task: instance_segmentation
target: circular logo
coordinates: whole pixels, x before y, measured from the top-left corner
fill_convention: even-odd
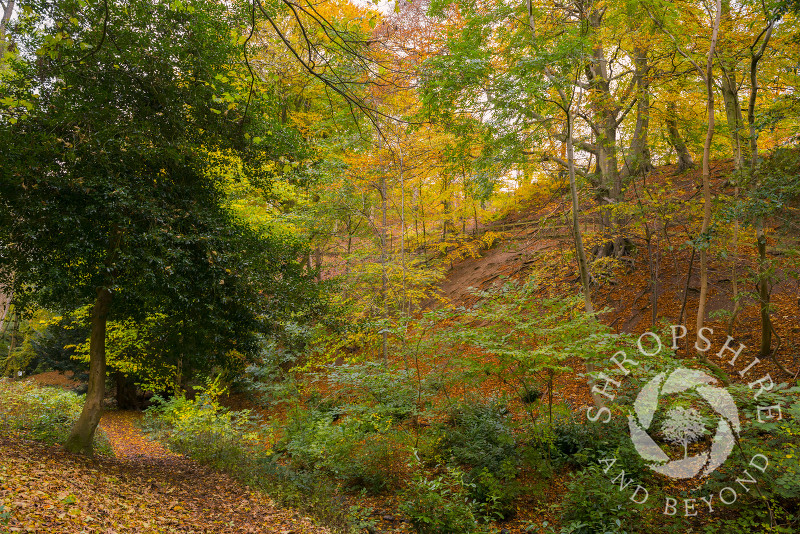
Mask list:
[[[689,479],[710,474],[724,462],[732,450],[740,430],[738,410],[730,394],[724,389],[716,385],[718,381],[701,371],[679,368],[669,373],[661,373],[652,378],[640,391],[634,403],[634,412],[627,417],[632,440],[639,455],[648,462],[651,469],[667,477],[678,479]],[[676,404],[666,410],[659,410],[663,398],[671,395],[690,401],[695,396],[704,406],[695,407],[695,403]],[[689,447],[709,434],[709,427],[716,428],[711,442],[690,452]],[[676,447],[680,452],[668,455],[656,441],[654,435]],[[654,424],[658,413],[661,424]]]

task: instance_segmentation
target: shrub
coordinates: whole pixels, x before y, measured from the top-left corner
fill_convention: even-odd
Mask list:
[[[565,527],[560,531],[564,534],[621,533],[627,532],[622,528],[627,519],[633,517],[638,511],[630,509],[629,493],[617,490],[599,465],[591,465],[575,473],[567,485],[568,490],[562,502],[562,519]]]
[[[400,508],[408,517],[415,530],[420,534],[464,534],[480,531],[476,518],[474,503],[470,499],[466,490],[463,473],[457,469],[451,468],[444,474],[429,479],[421,471],[415,473],[409,486],[402,495]]]
[[[519,493],[519,487],[515,480],[520,457],[517,443],[509,423],[509,415],[505,407],[492,399],[485,403],[472,403],[460,405],[453,409],[450,416],[450,425],[443,429],[442,446],[456,463],[469,468],[465,478],[470,497],[481,504],[482,515],[487,519],[502,519],[510,517],[514,511],[512,503]]]
[[[374,412],[383,418],[390,418],[394,422],[404,421],[416,413],[417,392],[409,385],[411,375],[410,371],[388,368],[385,364],[378,362],[365,362],[360,364],[347,364],[336,367],[328,376],[331,383],[337,385],[340,389],[358,397],[358,402],[342,407],[349,414],[364,416]]]
[[[774,524],[778,533],[782,527],[792,532],[800,521],[800,445],[797,438],[800,434],[800,387],[778,384],[755,399],[751,389],[744,384],[729,386],[728,391],[732,394],[743,417],[743,422],[738,444],[724,464],[712,473],[707,486],[710,492],[718,492],[748,469],[757,480],[757,491],[749,492],[754,495],[752,503],[736,520],[738,525],[746,525],[750,522]],[[768,469],[763,476],[749,464],[756,453],[768,458]],[[780,420],[774,407],[771,420],[768,412],[758,412],[759,407],[764,407],[781,406]]]
[[[22,437],[51,444],[62,443],[66,440],[73,425],[81,413],[84,397],[60,388],[39,386],[31,381],[15,382],[0,378],[0,430],[10,433],[16,433]],[[104,454],[113,454],[103,432],[98,430],[95,437],[97,450]]]
[[[270,453],[271,432],[250,410],[232,411],[221,406],[218,400],[223,391],[218,381],[208,383],[206,387],[195,388],[201,391],[194,400],[189,400],[182,393],[167,400],[160,397],[154,397],[156,404],[145,411],[145,430],[156,438],[165,442],[171,449],[219,468],[236,467],[247,454]]]
[[[325,464],[335,477],[341,480],[347,488],[356,490],[362,489],[371,494],[376,494],[396,488],[399,482],[402,463],[405,459],[401,434],[394,432],[382,434],[371,434],[358,441],[344,444],[328,458]]]
[[[297,408],[294,412],[284,430],[284,435],[276,447],[276,451],[289,454],[290,464],[294,469],[313,470],[322,466],[323,459],[327,454],[331,444],[346,439],[345,434],[353,429],[346,426],[333,426],[333,418],[327,411],[313,409],[309,410]],[[354,435],[349,439],[355,439]]]
[[[626,469],[644,473],[650,473],[644,461],[635,449],[631,440],[627,422],[622,417],[616,416],[608,423],[590,422],[570,415],[565,417],[554,420],[552,431],[552,448],[554,463],[557,467],[565,463],[581,468],[598,463],[601,459],[613,456],[619,459]]]
[[[287,427],[284,437],[278,447],[278,451],[289,453],[291,465],[296,469],[322,472],[342,482],[346,488],[356,490],[362,489],[374,494],[397,486],[404,456],[404,434],[391,430],[391,419],[383,419],[374,413],[366,420],[356,416],[348,416],[334,423],[330,410],[298,410]]]
[[[298,385],[295,377],[291,370],[303,360],[303,354],[282,348],[274,341],[265,341],[262,347],[260,357],[257,362],[247,367],[244,374],[233,378],[233,388],[247,393],[252,400],[264,406],[269,406],[279,402],[292,402],[299,396]]]
[[[470,403],[458,405],[451,410],[450,419],[450,426],[445,428],[443,446],[447,448],[457,462],[480,468],[486,467],[495,472],[509,459],[516,458],[516,441],[508,422],[509,415],[505,407],[493,400],[486,403]]]

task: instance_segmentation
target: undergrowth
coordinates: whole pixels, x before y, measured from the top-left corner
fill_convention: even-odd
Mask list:
[[[13,381],[6,379],[0,379],[0,431],[9,436],[43,442],[47,444],[61,444],[65,442],[73,425],[80,415],[84,400],[82,395],[56,387],[40,386],[31,381]],[[113,452],[104,433],[99,428],[95,434],[95,450],[104,455],[113,456]]]

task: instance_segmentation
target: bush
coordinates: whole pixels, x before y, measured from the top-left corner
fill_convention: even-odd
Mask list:
[[[628,518],[633,518],[637,511],[630,508],[629,493],[617,490],[599,465],[591,465],[586,468],[575,473],[567,485],[568,491],[561,503],[564,528],[560,531],[565,534],[625,533],[623,526]]]
[[[246,455],[267,454],[271,453],[270,443],[272,434],[250,410],[232,411],[221,406],[218,400],[223,391],[216,380],[205,387],[195,388],[201,390],[194,400],[188,400],[183,394],[177,395],[168,400],[156,396],[152,399],[157,403],[146,410],[144,423],[146,431],[176,451],[219,468],[237,467]]]
[[[39,386],[31,381],[15,382],[0,378],[0,429],[7,433],[17,434],[24,438],[52,444],[63,443],[67,438],[73,425],[80,415],[83,404],[84,397],[60,388]],[[98,430],[95,437],[95,448],[103,454],[113,454],[103,432]]]
[[[408,517],[415,530],[420,534],[465,534],[479,531],[474,504],[470,499],[466,490],[463,473],[456,469],[449,469],[445,474],[429,479],[421,471],[415,474],[408,488],[402,495],[400,508]]]
[[[264,406],[269,406],[279,402],[291,402],[299,396],[298,385],[292,369],[301,363],[304,355],[279,347],[275,341],[265,341],[262,347],[260,357],[256,363],[248,366],[243,375],[235,377],[232,387],[237,390],[246,392],[252,400]]]
[[[751,390],[743,383],[727,388],[734,398],[744,420],[739,438],[739,443],[723,465],[712,473],[707,487],[710,492],[718,492],[747,470],[758,480],[758,491],[750,492],[755,495],[751,505],[731,524],[741,525],[771,523],[776,525],[776,532],[795,531],[800,520],[800,445],[797,438],[800,434],[800,387],[777,383],[771,391],[764,392],[756,400]],[[749,464],[755,454],[761,454],[768,458],[768,469],[763,476]],[[770,419],[767,412],[758,413],[758,407],[781,406],[781,418],[777,419],[777,412],[773,412],[775,419]]]
[[[354,416],[348,416],[335,423],[330,410],[298,410],[287,427],[285,435],[277,450],[289,453],[291,465],[296,469],[321,472],[343,483],[346,488],[356,490],[362,489],[374,494],[396,487],[404,458],[404,434],[391,430],[391,419],[384,419],[373,413],[367,420]]]
[[[327,454],[326,447],[343,439],[348,429],[342,426],[337,427],[332,424],[332,417],[327,411],[317,410],[307,410],[298,408],[293,414],[284,430],[284,437],[279,441],[276,451],[289,454],[291,466],[295,469],[312,470],[321,466],[323,459]]]
[[[383,418],[389,418],[394,422],[404,421],[416,413],[417,393],[409,383],[411,379],[410,371],[388,368],[385,364],[378,362],[365,362],[360,364],[347,364],[339,366],[329,373],[328,378],[330,382],[351,395],[357,396],[359,402],[343,406],[346,412],[354,415],[367,416],[371,413],[377,414]]]
[[[442,445],[455,463],[469,468],[465,478],[470,497],[481,504],[482,515],[487,519],[504,519],[510,517],[514,511],[512,503],[519,493],[519,487],[516,482],[517,468],[520,458],[517,442],[509,424],[509,415],[504,406],[493,400],[485,403],[473,403],[460,405],[451,411],[450,425],[443,428]]]
[[[346,488],[356,490],[362,489],[371,494],[376,494],[398,488],[402,463],[405,459],[402,436],[397,433],[389,433],[368,435],[354,443],[345,443],[329,457],[325,464],[338,479],[342,481]]]

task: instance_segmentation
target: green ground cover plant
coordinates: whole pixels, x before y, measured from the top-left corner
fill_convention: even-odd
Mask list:
[[[81,412],[83,396],[57,387],[40,386],[29,380],[23,381],[14,381],[3,378],[0,381],[0,431],[26,439],[41,441],[48,444],[63,444],[67,438],[71,429]],[[113,454],[105,436],[100,432],[96,437],[95,444],[101,454],[109,455]]]

